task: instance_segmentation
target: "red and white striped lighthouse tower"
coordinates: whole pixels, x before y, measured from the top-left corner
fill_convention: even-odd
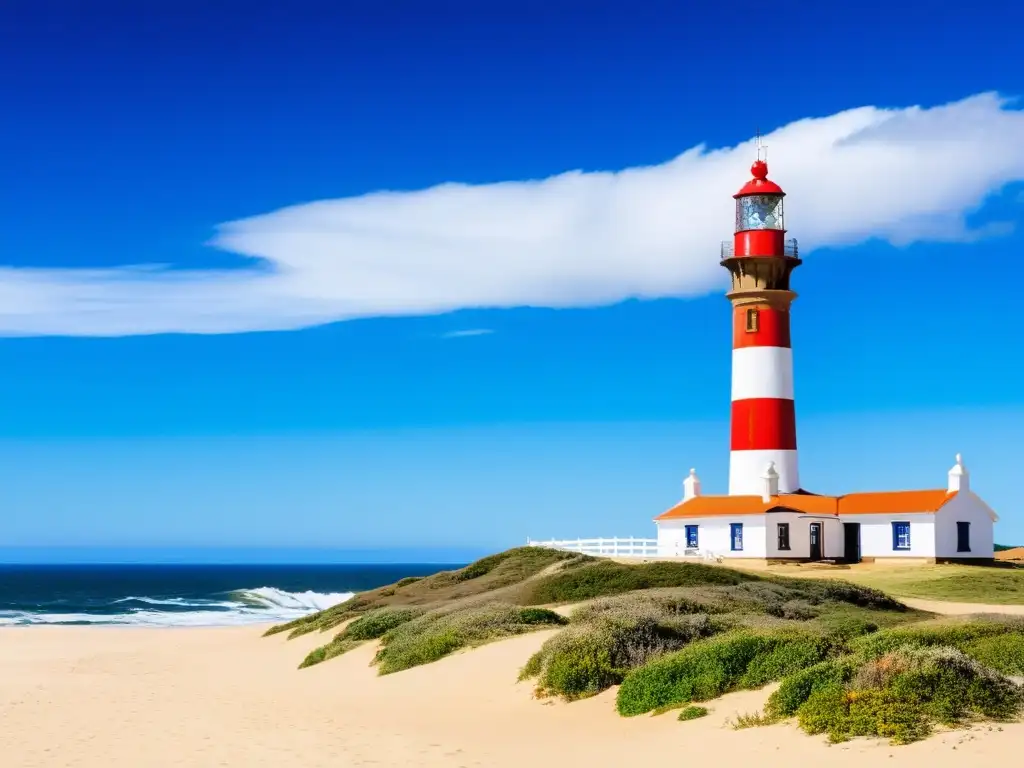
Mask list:
[[[797,294],[790,290],[790,272],[801,263],[795,239],[787,241],[783,213],[784,190],[767,178],[768,165],[759,158],[751,168],[753,177],[736,195],[734,242],[722,244],[722,263],[731,274],[731,290],[726,294],[733,306],[733,334],[729,494],[734,495],[762,494],[764,473],[771,462],[778,474],[778,493],[791,493],[800,489],[797,454],[790,320],[790,307]]]

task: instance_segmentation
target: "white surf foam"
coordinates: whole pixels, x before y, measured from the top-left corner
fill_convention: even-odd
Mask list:
[[[156,627],[167,626],[230,626],[289,621],[339,604],[352,597],[352,593],[320,593],[309,591],[294,593],[271,587],[260,587],[228,593],[227,600],[207,600],[176,598],[160,599],[133,596],[119,599],[115,603],[137,602],[154,606],[188,607],[193,610],[162,611],[157,608],[129,610],[112,613],[50,613],[23,611],[0,611],[0,626],[55,624],[119,625]]]

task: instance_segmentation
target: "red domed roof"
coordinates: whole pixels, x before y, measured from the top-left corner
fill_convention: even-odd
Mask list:
[[[736,198],[743,196],[759,194],[764,194],[785,195],[784,191],[777,184],[767,179],[768,169],[767,163],[761,160],[757,160],[751,167],[751,171],[753,178],[744,185],[733,197]]]

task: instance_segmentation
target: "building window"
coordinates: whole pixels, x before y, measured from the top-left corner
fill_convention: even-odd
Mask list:
[[[731,547],[732,551],[743,551],[743,524],[731,524],[730,528],[731,532]]]
[[[689,548],[694,549],[698,548],[698,525],[688,525],[685,527],[686,547]]]
[[[789,523],[777,523],[777,536],[778,540],[777,547],[779,551],[786,551],[790,550],[790,528]]]
[[[957,552],[970,552],[970,522],[957,522]]]
[[[911,548],[910,527],[910,522],[892,522],[893,538],[893,550],[908,550]]]
[[[746,309],[746,332],[751,333],[755,333],[759,331],[759,310],[755,308]]]

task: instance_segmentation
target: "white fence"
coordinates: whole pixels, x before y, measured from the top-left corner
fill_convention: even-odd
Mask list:
[[[592,555],[618,557],[650,557],[658,555],[657,539],[629,537],[618,537],[614,538],[600,538],[553,540],[540,541],[527,539],[527,546],[547,547],[555,549]]]

